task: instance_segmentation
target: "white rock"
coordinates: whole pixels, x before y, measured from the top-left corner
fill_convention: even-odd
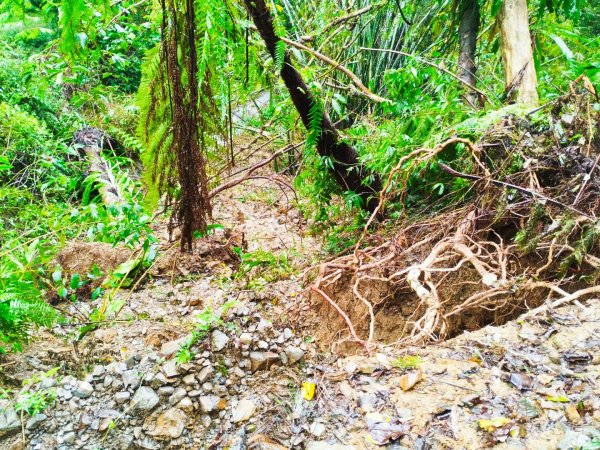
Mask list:
[[[195,374],[187,374],[183,379],[183,383],[188,386],[192,386],[196,383],[196,379],[194,375]]]
[[[131,395],[129,392],[123,391],[125,392],[117,392],[114,397],[116,403],[120,405],[125,403],[130,400]]]
[[[288,346],[285,350],[285,354],[286,354],[288,360],[288,364],[293,364],[301,360],[304,356],[304,351],[297,347],[292,346]]]
[[[184,398],[185,398],[187,394],[186,390],[180,387],[179,386],[169,398],[169,404],[174,405],[178,403]]]
[[[203,367],[201,371],[197,374],[197,378],[199,382],[201,384],[207,381],[209,377],[213,374],[214,370],[211,366],[205,366],[207,367]]]
[[[87,398],[91,396],[94,391],[94,390],[93,386],[89,383],[85,381],[80,381],[77,386],[73,393],[76,397],[83,398]]]
[[[219,330],[214,330],[212,334],[212,347],[214,351],[221,351],[227,345],[229,341],[229,337],[224,333]]]
[[[122,376],[122,380],[125,388],[131,387],[136,388],[140,383],[142,377],[142,373],[135,369],[131,369],[133,370],[128,370],[123,372]]]
[[[169,360],[171,361],[167,361],[162,367],[162,370],[164,374],[167,378],[173,378],[179,375],[179,368],[178,368],[175,360]]]
[[[6,407],[0,403],[0,438],[6,435],[11,434],[16,431],[20,429],[21,425],[19,417],[13,408],[3,409]]]
[[[202,396],[199,398],[199,402],[200,406],[202,412],[207,413],[209,413],[215,410],[218,402],[220,398],[214,395],[209,395],[207,396]]]
[[[253,416],[255,412],[257,407],[255,403],[251,400],[247,399],[242,399],[232,411],[232,422],[237,423],[244,422],[248,420]]]
[[[245,332],[239,336],[239,340],[241,344],[246,345],[252,344],[253,340],[252,334]]]
[[[130,408],[135,412],[143,414],[151,411],[158,405],[159,401],[159,397],[154,390],[146,386],[142,386],[137,390],[130,403]]]
[[[176,406],[176,408],[180,409],[187,412],[192,412],[193,410],[193,405],[192,400],[188,397],[186,397],[180,401]]]
[[[187,338],[186,336],[172,341],[166,342],[162,344],[160,352],[163,356],[168,357],[178,352],[181,347],[185,342]]]

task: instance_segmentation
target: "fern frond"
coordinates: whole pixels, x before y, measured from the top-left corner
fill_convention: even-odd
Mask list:
[[[284,63],[287,49],[285,42],[280,40],[276,43],[275,52],[275,68],[277,73],[280,73],[283,68]]]
[[[305,145],[308,150],[311,150],[315,148],[321,135],[322,131],[323,106],[318,99],[314,99],[309,112],[309,121],[308,134]]]

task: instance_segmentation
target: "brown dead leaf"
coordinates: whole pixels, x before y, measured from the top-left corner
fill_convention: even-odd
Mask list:
[[[581,417],[575,405],[574,404],[570,404],[566,406],[565,411],[565,415],[568,421],[574,424],[579,424],[581,421]]]

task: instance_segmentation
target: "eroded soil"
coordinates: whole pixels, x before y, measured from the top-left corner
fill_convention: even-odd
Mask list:
[[[93,331],[74,347],[71,329],[62,327],[41,335],[21,354],[11,357],[2,367],[3,383],[14,392],[0,403],[0,449],[66,449],[258,448],[355,449],[390,448],[439,449],[477,449],[489,447],[505,449],[599,448],[600,398],[600,300],[591,300],[494,327],[487,327],[423,349],[380,346],[369,356],[346,356],[328,351],[333,341],[319,342],[319,317],[308,327],[298,319],[312,313],[299,273],[322,257],[316,237],[308,237],[301,217],[276,190],[261,183],[243,185],[225,194],[214,216],[248,252],[259,250],[288,255],[290,267],[275,282],[265,275],[230,279],[240,263],[214,256],[214,250],[180,259],[167,254],[148,283],[135,292],[123,290],[118,294],[126,303],[117,321]],[[191,347],[191,360],[176,365],[176,356],[207,307],[224,321]],[[37,392],[57,397],[46,409],[30,417],[14,409]],[[33,384],[14,396],[20,382],[58,366],[58,372]],[[163,253],[171,247],[162,234]],[[234,305],[221,314],[224,305]]]

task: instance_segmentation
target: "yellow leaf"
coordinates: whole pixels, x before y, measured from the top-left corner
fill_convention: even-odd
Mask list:
[[[310,381],[305,381],[302,385],[302,397],[306,400],[312,400],[314,397],[315,392],[316,384]]]
[[[555,396],[548,396],[547,399],[548,400],[552,402],[567,403],[570,401],[566,396],[562,395],[557,395]]]
[[[489,432],[493,432],[497,428],[499,428],[512,422],[510,419],[503,417],[496,417],[498,418],[486,419],[482,419],[477,422],[480,428],[484,429]]]

